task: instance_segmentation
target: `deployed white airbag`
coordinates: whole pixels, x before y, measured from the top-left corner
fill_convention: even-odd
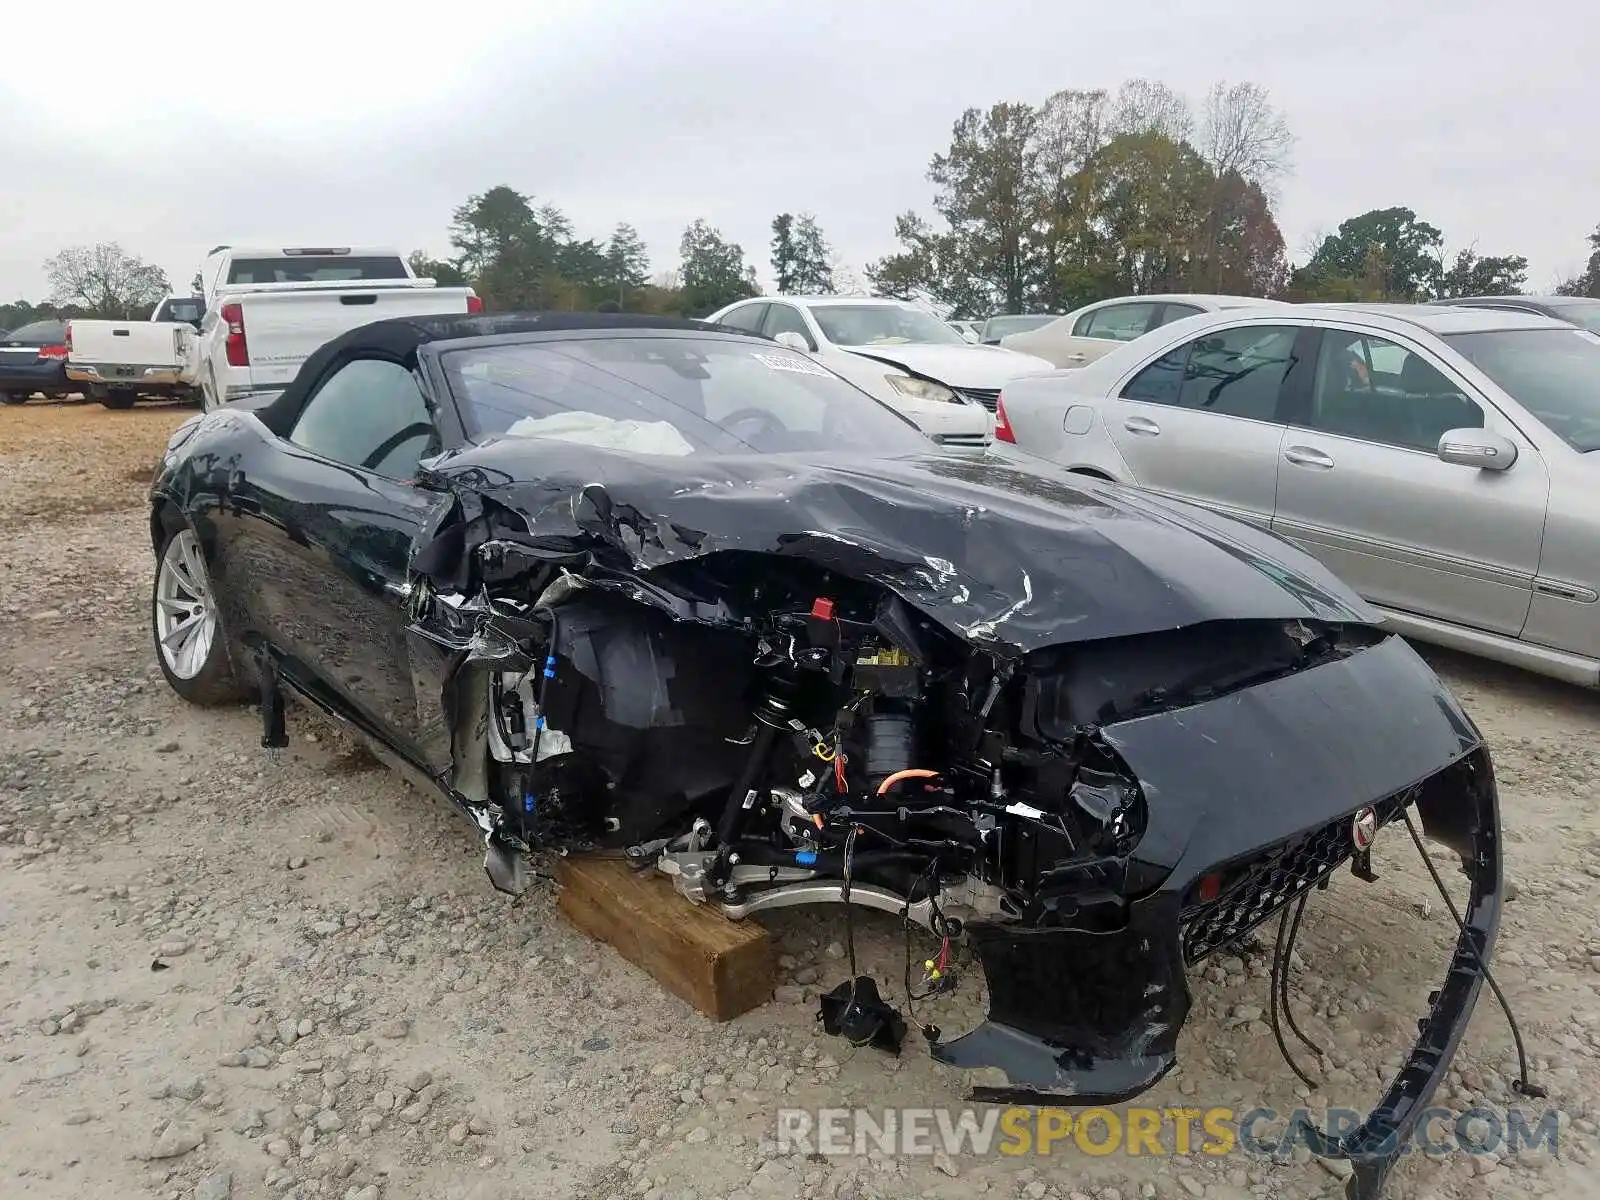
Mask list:
[[[693,454],[694,448],[670,422],[613,419],[589,412],[567,412],[546,417],[517,419],[506,431],[507,436],[538,437],[579,443],[596,447],[634,453],[681,457]]]

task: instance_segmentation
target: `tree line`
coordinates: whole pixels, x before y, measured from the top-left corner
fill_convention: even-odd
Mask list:
[[[864,281],[839,262],[813,213],[782,212],[771,220],[770,266],[781,294],[860,292],[924,301],[952,318],[981,318],[999,312],[1064,312],[1101,298],[1151,292],[1216,292],[1309,301],[1413,301],[1523,291],[1529,265],[1522,255],[1480,253],[1475,244],[1448,251],[1443,232],[1406,206],[1393,206],[1353,215],[1308,245],[1305,261],[1292,265],[1272,207],[1276,189],[1291,172],[1295,137],[1265,90],[1254,83],[1215,83],[1198,105],[1160,82],[1136,78],[1115,89],[1063,89],[1039,104],[1008,102],[966,110],[954,124],[949,145],[930,159],[927,176],[934,189],[932,218],[908,210],[894,218],[895,250],[867,267]],[[584,237],[561,209],[502,184],[470,196],[450,214],[448,258],[417,250],[407,258],[413,270],[447,285],[471,284],[491,310],[584,311],[613,306],[633,312],[701,316],[761,290],[743,247],[700,218],[681,234],[676,265],[657,273],[636,227],[622,222],[606,238]],[[172,290],[165,272],[112,243],[67,248],[46,262],[48,300],[0,305],[0,330],[54,315],[138,318]],[[1556,287],[1560,293],[1600,297],[1600,231],[1596,227],[1585,269]]]
[[[645,244],[634,226],[621,222],[604,241],[580,237],[565,214],[553,205],[536,205],[534,199],[504,184],[472,196],[454,211],[449,228],[452,257],[438,260],[419,250],[409,258],[412,269],[445,283],[470,283],[490,308],[501,310],[591,310],[611,302],[625,311],[702,316],[736,300],[760,294],[756,274],[740,244],[730,241],[704,218],[691,222],[681,235],[677,267],[654,275]],[[771,264],[780,289],[791,293],[836,291],[835,260],[813,214],[784,212],[772,219]]]
[[[1218,292],[1304,301],[1414,301],[1523,291],[1529,267],[1524,255],[1480,253],[1475,244],[1447,252],[1443,231],[1403,205],[1352,215],[1312,244],[1303,264],[1290,264],[1271,202],[1276,188],[1291,172],[1295,138],[1265,90],[1254,83],[1216,83],[1198,106],[1162,83],[1136,78],[1115,91],[1063,89],[1040,104],[1008,102],[967,110],[954,125],[950,145],[928,164],[935,218],[905,211],[894,220],[898,249],[867,268],[880,294],[925,299],[957,316],[980,317],[994,312],[1065,311],[1117,295],[1159,292]],[[1600,232],[1596,229],[1586,270],[1558,286],[1570,294],[1600,294]]]
[[[571,220],[556,206],[540,203],[505,184],[471,196],[453,211],[449,227],[450,257],[440,259],[420,249],[406,257],[411,270],[444,286],[471,285],[490,310],[588,311],[613,305],[625,311],[702,316],[736,300],[760,294],[755,269],[747,263],[744,249],[702,218],[694,221],[683,231],[676,268],[653,276],[645,242],[633,226],[622,222],[604,240],[578,236]],[[48,318],[95,317],[124,320],[142,318],[172,290],[166,272],[111,242],[65,249],[45,263],[49,299],[40,303],[21,300],[0,306],[0,330]],[[828,293],[859,288],[835,257],[813,215],[784,212],[772,219],[771,265],[781,290],[791,293]]]

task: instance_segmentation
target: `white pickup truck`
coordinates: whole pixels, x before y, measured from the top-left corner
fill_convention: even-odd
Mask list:
[[[68,379],[83,386],[85,393],[112,409],[130,408],[140,395],[185,399],[194,395],[194,373],[187,368],[194,359],[194,343],[204,310],[204,301],[200,298],[170,296],[158,304],[147,321],[72,319],[66,324],[67,370]]]
[[[388,248],[312,247],[263,249],[219,247],[208,256],[200,272],[205,306],[193,367],[185,373],[200,387],[205,408],[212,409],[244,394],[283,390],[307,357],[324,343],[353,328],[385,318],[482,312],[482,302],[469,287],[438,287],[433,280],[416,278],[398,252]]]

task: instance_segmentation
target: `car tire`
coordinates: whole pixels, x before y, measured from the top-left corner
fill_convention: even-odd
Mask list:
[[[202,543],[187,522],[168,527],[157,556],[150,601],[152,639],[158,663],[169,686],[186,701],[199,706],[218,706],[238,703],[247,697],[232,667]]]
[[[7,391],[0,394],[0,401],[9,406],[19,406],[27,403],[29,398],[29,394],[23,392]]]
[[[123,410],[132,409],[138,396],[135,392],[117,389],[113,389],[98,397],[104,407],[114,410]]]

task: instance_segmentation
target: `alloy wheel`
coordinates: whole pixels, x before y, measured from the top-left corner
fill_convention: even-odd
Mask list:
[[[154,619],[159,650],[168,669],[174,676],[186,680],[194,679],[206,667],[217,632],[218,622],[202,550],[193,530],[182,529],[170,539],[161,559],[154,602],[156,609]]]

